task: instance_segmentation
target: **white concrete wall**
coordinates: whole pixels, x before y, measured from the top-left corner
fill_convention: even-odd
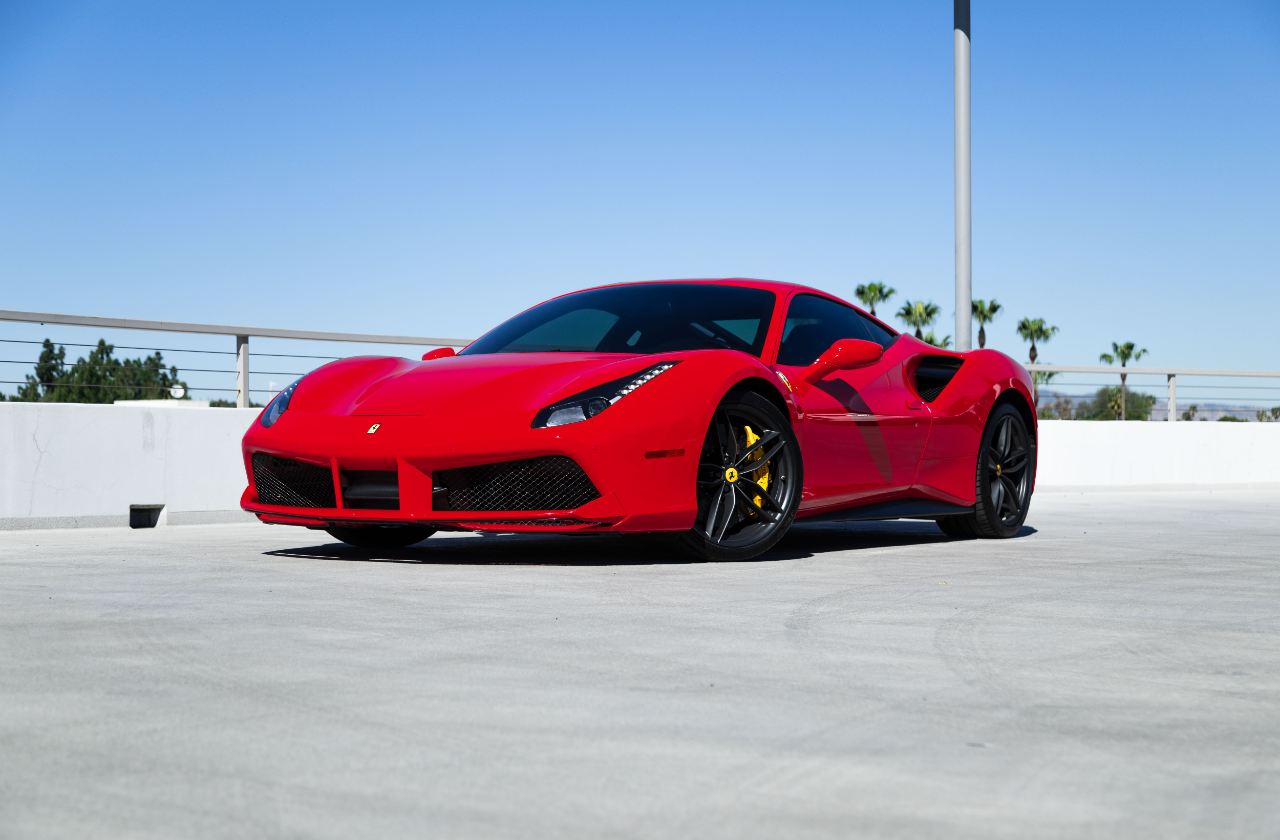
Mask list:
[[[239,521],[253,518],[239,510],[239,498],[247,482],[240,453],[240,441],[259,409],[210,408],[206,409],[41,403],[0,403],[0,529],[63,527],[128,526],[130,505],[164,504],[160,524]]]
[[[1280,423],[1040,421],[1038,490],[1073,489],[1172,489],[1200,487],[1274,484],[1280,488]]]
[[[252,519],[237,507],[246,483],[239,446],[241,437],[255,417],[258,409],[209,409],[63,404],[0,403],[0,529],[67,527],[128,526],[130,505],[165,505],[160,524],[179,524]],[[1041,491],[1099,489],[1141,489],[1280,484],[1280,423],[1116,422],[1041,421],[1038,486]]]

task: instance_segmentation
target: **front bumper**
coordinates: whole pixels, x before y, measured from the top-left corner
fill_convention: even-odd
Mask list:
[[[529,429],[525,418],[488,417],[487,422],[449,423],[423,416],[341,416],[288,411],[269,429],[255,422],[242,443],[248,483],[240,504],[265,522],[319,528],[341,525],[417,524],[445,529],[541,532],[627,532],[688,530],[696,516],[695,480],[702,435],[680,430],[677,423],[635,432],[633,413],[619,404],[606,415],[572,425],[547,429]],[[599,494],[571,508],[517,509],[490,506],[483,510],[455,510],[442,500],[440,474],[465,468],[553,456],[573,460]],[[268,503],[255,482],[253,458],[258,452],[328,471],[332,484],[331,507]],[[393,509],[380,509],[350,497],[351,476],[382,475],[398,489]],[[476,494],[461,494],[454,497],[474,499]]]

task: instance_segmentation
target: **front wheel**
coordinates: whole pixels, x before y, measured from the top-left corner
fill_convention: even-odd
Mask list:
[[[1027,515],[1035,476],[1036,462],[1035,442],[1020,412],[1012,405],[1006,403],[997,407],[989,417],[980,444],[976,474],[976,501],[973,514],[945,517],[938,520],[939,528],[949,536],[963,538],[1008,538],[1018,534]]]
[[[417,526],[374,526],[353,526],[347,527],[335,526],[324,529],[333,537],[352,546],[371,549],[394,549],[407,547],[428,538],[435,532],[436,528]]]
[[[788,530],[798,510],[803,482],[803,465],[798,441],[788,419],[768,400],[752,392],[729,394],[715,412],[700,455],[696,483],[698,510],[694,528],[680,537],[680,546],[689,554],[700,559],[719,561],[748,560],[772,548]]]

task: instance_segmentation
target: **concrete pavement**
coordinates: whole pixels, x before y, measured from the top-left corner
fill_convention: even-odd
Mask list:
[[[439,535],[411,549],[379,554],[342,547],[320,532],[252,524],[0,533],[0,837],[345,837],[522,838],[559,837],[1260,837],[1280,834],[1280,493],[1169,492],[1036,496],[1024,536],[1004,542],[947,541],[930,522],[862,523],[797,527],[779,549],[755,563],[687,564],[642,539]]]

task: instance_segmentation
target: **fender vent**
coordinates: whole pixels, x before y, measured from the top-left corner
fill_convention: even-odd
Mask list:
[[[931,403],[937,398],[949,383],[963,364],[963,359],[946,356],[927,356],[921,361],[914,374],[915,388],[923,402]]]
[[[256,491],[260,502],[264,504],[297,507],[324,508],[337,508],[332,473],[329,468],[283,458],[260,452],[252,455],[252,466]]]
[[[580,466],[566,456],[547,456],[434,472],[433,477],[435,486],[445,491],[433,491],[433,510],[470,511],[571,510],[598,498],[600,494]]]

